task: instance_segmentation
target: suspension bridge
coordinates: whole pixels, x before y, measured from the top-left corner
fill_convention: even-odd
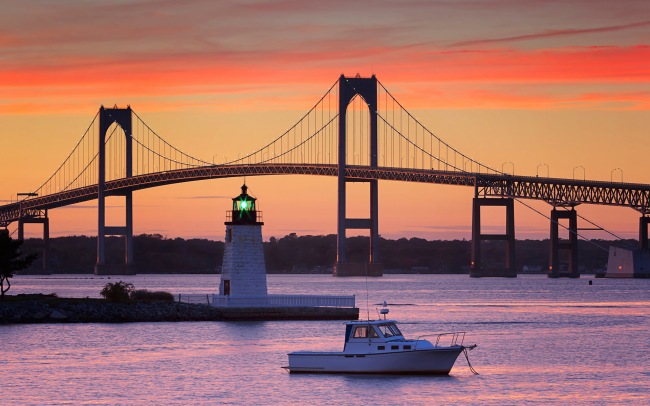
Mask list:
[[[347,77],[342,75],[299,121],[265,146],[236,160],[217,164],[189,155],[167,142],[138,116],[131,108],[101,107],[85,132],[64,161],[48,179],[31,192],[23,194],[22,199],[0,207],[0,228],[18,222],[18,239],[24,238],[24,223],[42,223],[44,244],[43,263],[46,268],[49,233],[48,210],[86,201],[98,199],[98,226],[96,274],[115,273],[133,273],[133,191],[177,183],[229,177],[295,174],[338,177],[337,254],[334,275],[381,275],[381,257],[379,252],[378,201],[380,180],[456,185],[474,188],[470,276],[516,276],[514,201],[542,200],[551,206],[549,277],[577,276],[577,205],[590,204],[628,207],[639,212],[639,240],[641,249],[648,249],[648,225],[650,221],[650,185],[645,184],[513,175],[491,168],[456,149],[428,129],[404,108],[377,78]],[[370,212],[368,218],[349,218],[346,214],[346,185],[350,182],[369,183]],[[363,264],[348,262],[346,252],[346,230],[367,229],[370,235],[369,259]],[[505,234],[486,234],[481,232],[481,208],[487,206],[505,207]],[[500,240],[505,242],[505,266],[496,270],[482,265],[481,241]],[[106,267],[105,236],[124,236],[126,248],[123,268],[118,271]],[[107,226],[105,198],[109,196],[125,196],[125,225]],[[568,220],[569,240],[559,238],[560,220]],[[565,270],[560,270],[560,255],[569,253]]]

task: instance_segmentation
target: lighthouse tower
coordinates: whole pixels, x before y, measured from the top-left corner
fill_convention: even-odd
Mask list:
[[[262,240],[262,231],[261,212],[256,211],[256,199],[247,194],[248,187],[244,184],[241,188],[241,194],[232,199],[233,203],[232,210],[227,212],[225,244],[219,292],[220,295],[235,297],[258,297],[267,295],[266,273]]]

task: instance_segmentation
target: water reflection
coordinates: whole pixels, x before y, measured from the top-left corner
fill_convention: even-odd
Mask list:
[[[390,316],[398,320],[403,333],[411,337],[449,330],[467,331],[466,343],[478,343],[478,348],[470,353],[470,360],[481,375],[473,376],[462,356],[448,377],[316,375],[290,375],[280,368],[287,363],[286,353],[297,349],[320,350],[341,350],[343,343],[343,323],[339,321],[230,322],[45,325],[9,325],[0,327],[0,339],[3,343],[3,404],[101,403],[116,404],[219,404],[306,404],[433,404],[608,403],[641,403],[650,396],[647,383],[650,348],[646,333],[650,328],[650,280],[599,280],[591,287],[583,280],[550,280],[545,277],[521,276],[514,282],[510,279],[471,279],[466,276],[389,276],[368,283],[371,316],[384,300],[392,303]],[[268,289],[274,293],[305,293],[315,289],[324,294],[356,294],[365,315],[365,280],[361,278],[334,278],[320,275],[298,276],[270,275]],[[108,281],[104,279],[22,277],[14,279],[11,293],[60,291],[61,296],[89,296]],[[144,276],[134,276],[136,287],[185,293],[209,293],[214,275],[190,276]]]

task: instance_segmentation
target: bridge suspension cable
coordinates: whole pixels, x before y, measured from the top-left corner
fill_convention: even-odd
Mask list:
[[[379,80],[378,82],[378,108],[377,115],[381,123],[378,133],[382,135],[379,148],[383,152],[382,157],[379,161],[382,166],[429,170],[448,171],[476,174],[501,174],[501,172],[479,162],[456,149],[433,133],[408,111],[397,100]]]
[[[137,113],[133,112],[136,122],[132,137],[135,144],[133,155],[134,162],[133,169],[133,176],[159,172],[212,165],[208,161],[197,158],[184,152],[172,145],[164,139],[143,121]]]
[[[333,164],[337,163],[338,107],[338,79],[313,106],[310,110],[299,119],[296,123],[275,139],[259,149],[240,158],[223,163],[225,165],[246,165],[262,163],[289,164]]]
[[[383,151],[382,158],[379,162],[385,166],[413,169],[428,169],[442,171],[455,171],[473,175],[480,179],[482,174],[506,174],[501,171],[494,169],[471,158],[452,147],[425,127],[422,123],[400,104],[379,80],[379,88],[377,117],[382,125],[378,131],[380,147]],[[558,226],[576,234],[580,238],[591,243],[602,249],[606,249],[583,235],[558,222]],[[585,217],[577,215],[582,219],[621,241],[628,242],[621,237],[597,225]],[[537,210],[518,197],[512,198],[520,204],[550,220],[551,218]],[[407,164],[402,164],[405,157]],[[418,165],[418,154],[421,160]],[[394,156],[398,153],[399,160]],[[392,152],[388,152],[389,145]],[[457,165],[460,160],[462,166]],[[429,161],[427,166],[427,157]]]
[[[579,214],[577,214],[578,217],[591,225],[604,232],[612,236],[626,245],[632,248],[636,247],[633,244],[629,243],[629,241],[610,231],[595,223],[590,220]],[[579,237],[583,238],[585,238],[579,235],[581,234],[578,234]]]
[[[63,162],[50,177],[34,190],[33,193],[39,195],[47,195],[90,185],[97,183],[97,170],[96,165],[91,165],[97,156],[98,151],[96,135],[98,126],[98,121],[99,113],[97,113],[85,132],[70,153]]]

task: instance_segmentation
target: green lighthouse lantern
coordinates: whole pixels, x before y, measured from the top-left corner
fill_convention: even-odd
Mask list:
[[[249,224],[262,225],[263,223],[258,220],[258,212],[256,209],[256,201],[257,199],[247,193],[248,187],[244,184],[241,188],[241,194],[238,196],[232,199],[233,203],[232,210],[229,214],[227,224]],[[260,215],[261,220],[261,212]]]

